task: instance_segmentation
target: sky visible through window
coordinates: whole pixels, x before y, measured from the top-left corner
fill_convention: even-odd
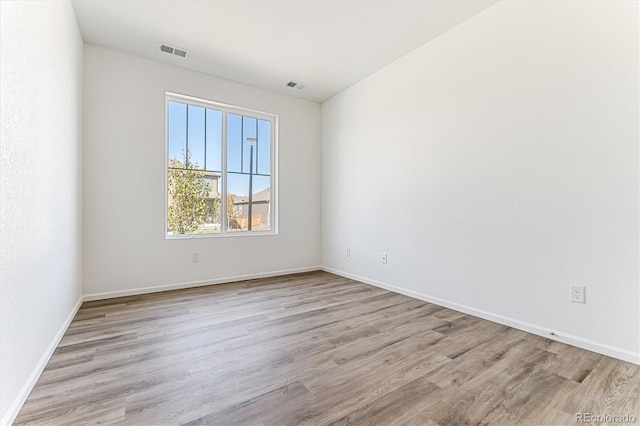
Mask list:
[[[222,146],[223,142],[222,127],[222,111],[171,101],[168,104],[168,159],[175,159],[184,163],[187,146],[191,154],[192,166],[211,172],[222,173]],[[271,122],[235,114],[227,113],[227,191],[228,195],[248,196],[249,188],[250,145],[254,146],[253,165],[253,193],[255,194],[269,188],[271,183]],[[246,138],[256,138],[255,142],[249,143]]]

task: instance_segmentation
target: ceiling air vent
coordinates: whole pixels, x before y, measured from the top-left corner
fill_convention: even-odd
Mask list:
[[[163,44],[160,44],[160,49],[163,53],[164,52],[172,54],[174,52],[174,48]]]
[[[284,84],[288,87],[290,88],[294,88],[300,90],[301,90],[307,87],[307,84],[302,83],[291,80]]]
[[[188,51],[176,48],[173,53],[178,56],[183,57],[183,58],[186,57]]]
[[[164,43],[159,43],[159,48],[162,52],[175,55],[180,57],[185,58],[188,52],[188,51],[183,49],[171,46]]]

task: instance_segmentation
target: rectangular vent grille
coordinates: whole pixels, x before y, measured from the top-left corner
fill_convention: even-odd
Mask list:
[[[174,54],[181,57],[186,57],[187,53],[187,51],[179,49],[175,48],[177,49],[174,49]]]
[[[184,58],[186,57],[188,52],[187,50],[171,46],[164,43],[159,43],[159,48],[162,52],[175,55]]]
[[[307,84],[302,83],[291,80],[284,84],[288,87],[290,88],[294,88],[300,90],[301,90],[307,87]]]

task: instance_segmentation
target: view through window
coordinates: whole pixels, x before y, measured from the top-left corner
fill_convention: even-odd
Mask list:
[[[275,177],[276,115],[244,109],[195,98],[167,93],[167,236],[219,235],[241,233],[274,233],[275,213]]]

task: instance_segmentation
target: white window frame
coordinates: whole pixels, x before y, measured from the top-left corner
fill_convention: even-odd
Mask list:
[[[242,237],[274,235],[278,234],[278,126],[278,115],[256,110],[171,92],[165,92],[165,126],[164,163],[164,191],[165,197],[164,209],[165,213],[164,224],[164,231],[165,239],[172,240],[180,239]],[[220,233],[201,234],[187,234],[169,235],[167,230],[168,218],[168,207],[169,129],[169,101],[178,102],[201,107],[215,109],[222,112],[222,154],[221,217],[221,228]],[[262,231],[228,231],[228,221],[226,212],[227,202],[227,117],[228,113],[264,120],[271,122],[271,159],[270,169],[271,173],[270,230]]]

